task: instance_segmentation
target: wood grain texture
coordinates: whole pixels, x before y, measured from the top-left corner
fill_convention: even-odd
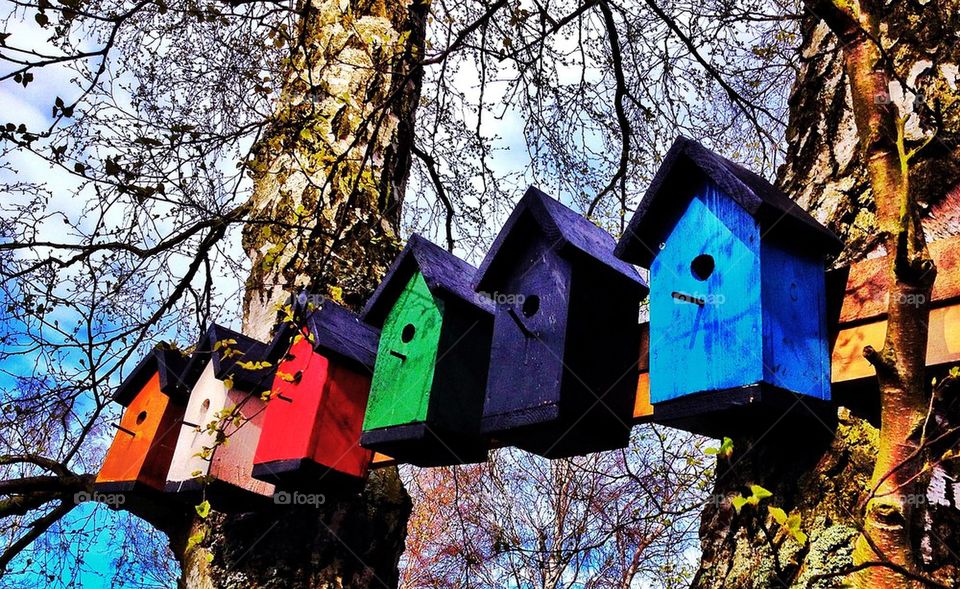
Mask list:
[[[759,382],[763,379],[760,243],[759,226],[748,213],[713,186],[706,184],[690,202],[651,266],[650,320],[650,364],[651,400],[654,404],[697,392],[725,389]],[[692,261],[702,254],[712,255],[716,269],[704,280],[699,279],[691,270]],[[675,298],[674,292],[704,300],[706,304],[700,305]]]
[[[175,492],[181,487],[178,483],[193,481],[198,471],[202,475],[209,475],[210,459],[200,456],[206,447],[212,449],[215,445],[215,437],[206,430],[206,426],[214,420],[217,413],[228,404],[228,390],[222,381],[218,380],[215,375],[215,369],[212,361],[208,361],[193,387],[187,404],[167,478],[167,488]]]
[[[118,430],[104,460],[96,479],[97,484],[125,482],[142,484],[159,491],[164,489],[167,472],[170,466],[184,409],[183,405],[176,403],[166,394],[161,391],[161,380],[159,372],[155,372],[130,401],[121,418],[119,425],[127,431]]]
[[[888,308],[889,272],[890,264],[887,257],[879,257],[858,262],[851,265],[839,321],[841,325],[868,321],[885,316]],[[930,243],[928,248],[938,270],[932,294],[935,305],[960,298],[960,235]]]
[[[235,388],[228,390],[226,407],[234,407],[240,417],[239,424],[231,420],[223,425],[223,431],[226,437],[226,442],[219,445],[214,449],[209,474],[217,480],[257,495],[272,496],[275,489],[274,485],[252,478],[252,471],[255,453],[262,429],[266,406],[259,393],[239,390]]]
[[[387,315],[381,335],[369,399],[363,425],[364,431],[406,424],[426,421],[434,378],[434,369],[443,321],[443,303],[431,293],[421,273],[415,272]],[[406,342],[405,332],[411,337]]]

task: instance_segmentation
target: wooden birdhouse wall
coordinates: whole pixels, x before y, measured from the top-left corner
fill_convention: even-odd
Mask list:
[[[655,404],[696,392],[723,389],[761,381],[763,377],[762,353],[760,234],[758,224],[749,214],[709,182],[696,193],[668,236],[650,268],[650,373],[651,401]],[[708,272],[710,261],[701,257],[702,264],[693,263],[701,255],[710,256],[713,270]]]
[[[323,387],[328,377],[329,362],[324,357],[314,354],[310,344],[306,339],[302,339],[289,349],[288,359],[280,363],[277,368],[278,374],[293,375],[301,371],[301,384],[286,381],[278,377],[274,380],[271,399],[268,403],[263,429],[270,435],[262,435],[253,461],[258,464],[300,458],[309,454],[314,433],[314,418],[321,404]]]
[[[434,378],[434,369],[444,321],[444,304],[431,293],[421,273],[416,271],[410,279],[386,318],[381,334],[370,395],[363,425],[364,431],[403,424],[422,422],[427,419]]]
[[[309,459],[318,466],[359,478],[364,477],[372,459],[372,452],[359,446],[360,430],[370,388],[371,376],[365,369],[350,369],[314,351],[309,341],[303,338],[291,347],[287,359],[278,366],[278,374],[300,375],[299,382],[277,377],[274,382],[274,394],[265,413],[263,429],[254,459],[258,478],[277,480],[294,476],[281,469],[300,468],[300,460]],[[312,482],[303,480],[306,476],[315,477],[314,483],[320,484],[327,474],[312,471],[307,475],[296,474],[298,484]],[[282,461],[292,461],[297,464],[281,465]]]
[[[639,314],[640,294],[610,297],[610,291],[628,292],[622,280],[611,276],[609,272],[584,267],[574,269],[571,286],[570,305],[571,309],[564,357],[567,368],[563,390],[564,421],[575,424],[584,439],[577,443],[578,448],[602,450],[617,445],[608,442],[613,438],[627,444],[638,376],[637,353],[639,346]]]
[[[177,491],[178,483],[191,482],[195,479],[195,472],[200,472],[203,476],[209,474],[211,459],[199,456],[205,447],[212,449],[215,445],[215,436],[207,432],[206,427],[228,403],[228,390],[224,383],[215,377],[213,362],[208,362],[202,372],[191,392],[184,416],[184,423],[181,427],[167,479],[167,489]]]
[[[228,390],[225,407],[235,407],[240,417],[240,422],[230,420],[223,425],[223,431],[227,441],[217,446],[212,455],[209,474],[217,480],[225,482],[247,491],[260,495],[271,496],[274,491],[274,485],[252,478],[254,456],[262,428],[265,411],[265,402],[261,400],[260,393],[244,391],[234,388]]]
[[[160,375],[156,371],[124,410],[119,425],[124,430],[118,430],[108,451],[96,480],[98,486],[118,483],[127,484],[141,483],[157,490],[163,490],[167,472],[173,455],[180,423],[185,407],[175,402],[160,389]]]
[[[435,365],[435,380],[442,388],[441,394],[431,396],[428,414],[430,422],[447,431],[462,436],[472,437],[479,434],[481,417],[483,410],[485,385],[487,381],[492,333],[492,318],[457,300],[444,302],[444,317],[438,349],[438,355]]]
[[[797,244],[767,237],[761,245],[761,272],[763,276],[762,300],[764,313],[762,320],[764,381],[784,389],[822,399],[830,399],[830,357],[827,319],[824,262],[822,257],[805,256],[797,252]]]
[[[484,408],[484,430],[490,431],[527,425],[533,420],[559,417],[556,394],[563,378],[564,364],[563,360],[570,295],[571,271],[569,263],[554,252],[534,224],[530,223],[529,231],[518,233],[526,238],[517,256],[515,269],[494,286],[500,298],[496,305],[487,392]],[[511,311],[532,334],[526,336]],[[512,298],[521,295],[524,299]]]

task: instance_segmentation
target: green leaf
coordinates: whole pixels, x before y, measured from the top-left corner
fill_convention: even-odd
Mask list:
[[[189,551],[194,548],[198,545],[204,540],[205,536],[205,531],[202,530],[189,537],[186,547],[186,551]]]
[[[782,509],[778,507],[768,506],[768,512],[778,524],[783,525],[787,520],[787,516],[786,512]]]
[[[742,508],[748,501],[747,499],[741,496],[736,496],[731,501],[733,506],[737,513],[739,514]]]
[[[209,514],[211,509],[210,504],[208,500],[204,500],[204,501],[195,507],[196,512],[200,518],[206,519]]]
[[[40,26],[45,27],[49,24],[49,19],[45,13],[40,12],[35,15],[35,20]]]
[[[753,497],[755,497],[760,500],[774,496],[771,492],[760,486],[755,484],[750,486],[751,492]]]

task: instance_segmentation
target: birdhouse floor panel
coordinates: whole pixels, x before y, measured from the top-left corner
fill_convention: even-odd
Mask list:
[[[431,427],[424,423],[418,423],[366,431],[361,435],[361,446],[388,455],[401,462],[423,467],[442,466],[482,462],[486,460],[488,445],[486,441],[473,435],[464,437],[458,433],[448,432]]]
[[[742,387],[699,393],[665,402],[655,404],[652,422],[715,438],[749,432],[762,434],[772,429],[795,428],[799,430],[812,427],[832,427],[836,420],[836,408],[830,402],[795,393],[762,383]]]
[[[213,509],[227,513],[240,513],[259,510],[273,504],[274,500],[272,495],[263,495],[251,492],[243,488],[218,480],[213,480],[205,485],[200,480],[193,479],[184,481],[169,481],[166,486],[165,492],[174,496],[180,501],[187,505],[196,505],[205,500],[209,501]]]
[[[366,478],[352,473],[342,472],[318,463],[313,460],[304,458],[304,459],[281,460],[265,463],[256,464],[253,469],[253,477],[273,483],[279,489],[289,489],[319,491],[329,494],[341,495],[354,493],[360,491],[363,487]]]

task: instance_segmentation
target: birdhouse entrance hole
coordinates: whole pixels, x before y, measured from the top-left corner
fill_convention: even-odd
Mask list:
[[[411,341],[415,335],[416,329],[413,324],[407,323],[402,330],[401,337],[402,342],[407,343]]]
[[[529,318],[536,314],[540,307],[540,298],[536,295],[530,295],[525,298],[522,307],[522,312],[525,317]]]
[[[701,254],[694,258],[691,264],[691,272],[695,278],[701,281],[705,281],[713,272],[715,268],[715,262],[713,257],[708,254]]]
[[[147,416],[147,412],[145,411],[141,411],[138,415],[136,419],[136,425],[140,425],[146,420]]]

